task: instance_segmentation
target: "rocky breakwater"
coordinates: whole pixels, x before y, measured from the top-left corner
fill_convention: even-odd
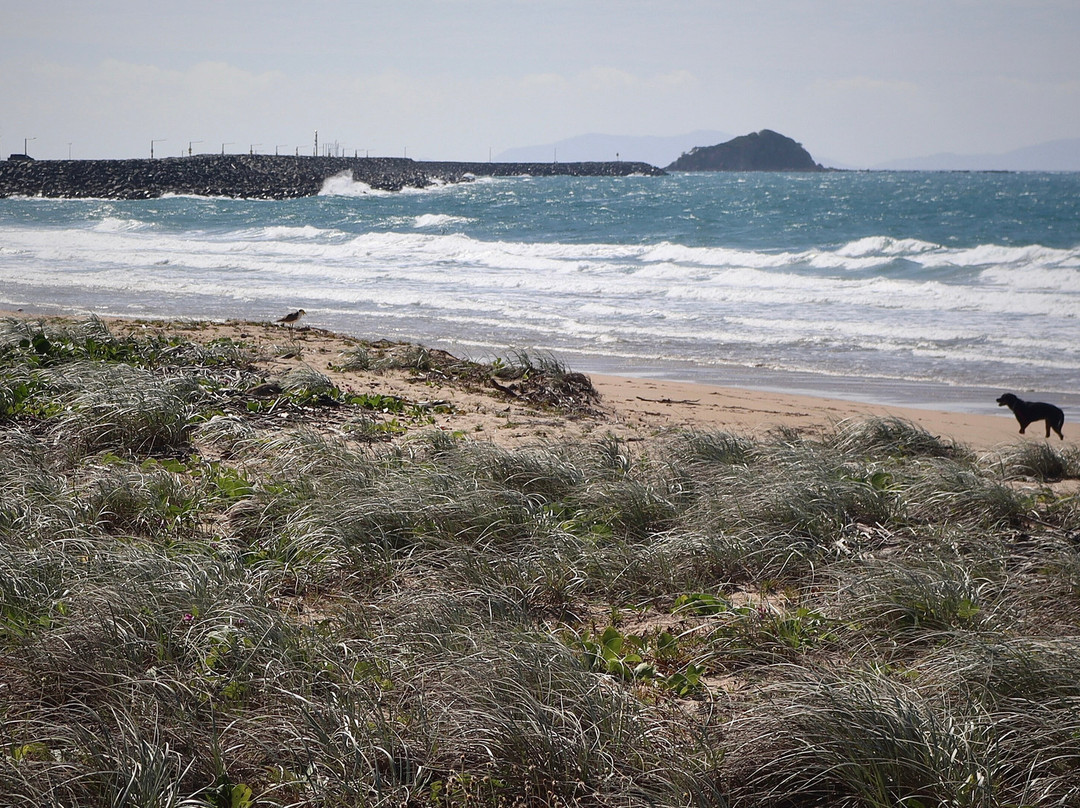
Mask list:
[[[645,162],[577,162],[555,163],[503,162],[421,162],[416,164],[443,181],[454,182],[466,180],[472,177],[553,176],[601,176],[614,177],[637,176],[662,176],[667,172]]]
[[[432,182],[412,160],[388,158],[342,158],[253,155],[199,155],[182,158],[113,160],[77,160],[39,161],[11,159],[0,164],[0,196],[18,195],[52,197],[134,199],[159,197],[165,194],[184,194],[225,197],[278,199],[311,196],[319,192],[327,178],[351,171],[354,178],[379,189],[395,191],[408,186],[422,187]]]
[[[561,164],[421,162],[403,158],[360,158],[251,155],[203,155],[177,158],[116,160],[48,160],[12,159],[0,162],[0,197],[17,196],[130,199],[155,198],[169,193],[240,198],[283,199],[317,195],[328,178],[343,175],[379,190],[398,191],[407,187],[420,188],[442,182],[462,182],[478,176],[553,175],[596,176],[658,175],[665,172],[643,163],[571,163]]]

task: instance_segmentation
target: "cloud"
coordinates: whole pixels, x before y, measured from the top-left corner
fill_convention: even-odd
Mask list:
[[[696,75],[688,70],[678,70],[657,75],[650,78],[649,85],[652,89],[681,90],[695,91],[699,86],[700,82]]]
[[[642,83],[641,79],[632,73],[612,67],[593,67],[579,74],[576,82],[589,91],[596,92],[602,92],[623,91],[640,87]]]

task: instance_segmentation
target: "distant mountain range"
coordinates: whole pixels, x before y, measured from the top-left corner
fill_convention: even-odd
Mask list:
[[[621,160],[645,162],[658,167],[667,166],[695,148],[713,146],[731,140],[733,135],[715,130],[699,130],[687,134],[671,136],[626,136],[603,134],[588,134],[547,144],[509,149],[494,157],[501,162],[580,162]],[[889,161],[870,166],[873,170],[1048,171],[1080,171],[1080,138],[1056,140],[999,154],[966,154],[944,153]],[[821,159],[822,165],[842,168],[857,168],[841,160]]]
[[[969,154],[941,153],[922,157],[894,160],[872,166],[875,170],[916,170],[1023,171],[1080,171],[1080,138],[1053,141],[998,154]]]
[[[515,148],[500,153],[494,159],[500,162],[579,162],[623,160],[644,162],[659,167],[668,165],[684,153],[696,147],[714,145],[728,140],[733,136],[723,132],[711,130],[701,130],[685,134],[673,136],[626,136],[602,134],[588,134],[547,144]]]

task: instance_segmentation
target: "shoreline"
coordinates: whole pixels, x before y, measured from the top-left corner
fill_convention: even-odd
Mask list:
[[[1061,406],[1080,410],[1080,395],[1056,391],[1038,391],[935,381],[820,373],[806,371],[736,365],[690,366],[675,370],[659,365],[641,370],[600,362],[591,365],[587,362],[580,367],[584,372],[645,380],[753,390],[766,394],[786,394],[847,401],[854,404],[989,415],[1000,414],[995,399],[1004,392],[1013,392],[1023,398],[1051,398]]]
[[[853,418],[894,417],[916,424],[934,435],[949,438],[977,450],[985,450],[1018,442],[1043,441],[1042,423],[1032,424],[1024,435],[1018,434],[1018,425],[1011,413],[989,414],[909,407],[787,392],[652,379],[589,374],[605,401],[644,424],[654,424],[658,420],[666,421],[670,427],[713,428],[759,438],[776,429],[791,428],[810,434],[823,434],[842,421]],[[1080,439],[1075,430],[1069,430],[1067,416],[1064,442],[1053,435],[1052,447],[1080,447]]]
[[[740,384],[720,384],[660,378],[647,371],[641,375],[595,371],[570,364],[567,369],[586,373],[601,396],[600,413],[596,418],[560,418],[513,408],[479,394],[460,394],[456,414],[435,425],[445,429],[466,430],[483,439],[512,444],[538,440],[579,438],[600,429],[627,440],[642,440],[673,429],[717,430],[761,438],[778,429],[793,429],[812,435],[824,435],[847,418],[896,417],[980,451],[1019,442],[1044,441],[1042,421],[1031,425],[1025,435],[1018,434],[1018,424],[1010,412],[993,403],[962,407],[933,406],[933,399],[920,407],[832,394],[832,390],[808,393],[794,385],[786,390],[775,386],[785,374],[761,369],[741,369]],[[343,389],[387,390],[404,396],[416,396],[415,386],[389,376],[336,369],[335,362],[344,351],[367,340],[357,336],[307,326],[294,331],[266,322],[102,317],[110,328],[122,333],[178,333],[200,340],[224,338],[248,342],[271,358],[264,364],[273,372],[288,372],[287,342],[300,347],[290,364],[307,364],[328,376]],[[1052,436],[1051,447],[1080,449],[1080,433],[1074,409],[1066,403],[1065,440]],[[76,321],[80,314],[44,315],[19,311],[3,311],[0,316],[36,320]],[[873,380],[846,379],[848,385],[863,383],[872,390],[896,392],[896,386]],[[957,388],[962,401],[974,391]],[[816,380],[818,388],[834,380],[829,377]]]
[[[860,376],[718,362],[709,366],[671,360],[636,360],[572,350],[549,349],[539,346],[523,346],[527,352],[553,356],[569,368],[592,375],[616,376],[665,383],[682,383],[757,391],[762,395],[787,394],[845,401],[859,405],[1001,416],[1010,414],[996,405],[997,396],[1009,391],[1026,400],[1052,402],[1066,411],[1066,419],[1080,421],[1080,392],[1018,386],[962,383],[877,376]],[[94,314],[106,321],[181,321],[221,323],[244,320],[244,316],[223,318],[211,314],[190,316],[170,313],[100,313],[55,303],[44,305],[23,305],[16,310],[0,306],[0,316],[77,318]],[[447,351],[463,358],[492,357],[523,347],[483,348],[458,341],[454,336],[428,337],[378,331],[378,323],[371,333],[360,333],[333,322],[312,327],[354,339],[382,339],[403,340]]]

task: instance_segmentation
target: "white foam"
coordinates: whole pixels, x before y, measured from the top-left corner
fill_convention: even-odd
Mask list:
[[[1018,290],[1041,290],[1049,292],[1065,292],[1080,295],[1080,267],[1054,267],[1044,266],[1026,267],[1019,271],[1015,268],[996,266],[982,271],[979,279],[994,285]]]
[[[352,237],[338,231],[309,226],[273,226],[213,235],[170,235],[117,219],[104,226],[81,230],[4,229],[4,256],[20,255],[28,265],[27,282],[41,270],[28,266],[40,262],[78,267],[83,277],[90,278],[95,268],[121,267],[151,273],[150,265],[167,265],[173,277],[194,269],[203,282],[217,274],[226,282],[234,271],[262,277],[270,285],[302,280],[327,287],[382,279],[419,286],[451,286],[484,294],[510,290],[581,297],[584,304],[595,298],[618,309],[657,309],[640,301],[709,305],[828,305],[890,310],[1040,314],[1075,319],[1078,305],[1072,294],[1080,290],[1080,271],[1071,267],[1022,268],[997,266],[982,270],[979,283],[960,287],[939,281],[880,277],[831,277],[812,272],[828,261],[823,253],[791,254],[688,248],[662,244],[658,247],[483,242],[461,234],[373,233]],[[1009,252],[1020,261],[1047,254],[1037,249]]]
[[[93,225],[92,229],[98,232],[107,233],[112,233],[133,232],[155,228],[153,224],[148,223],[133,219],[120,218],[112,216],[108,216]]]
[[[335,238],[341,235],[338,231],[315,227],[311,225],[291,226],[279,225],[239,231],[234,234],[226,234],[223,239],[230,240],[234,237],[239,240],[266,241],[291,240],[302,240],[306,241],[321,238]]]
[[[932,251],[941,249],[940,245],[915,239],[898,239],[886,236],[874,236],[859,239],[843,245],[834,252],[839,256],[859,258],[885,256],[892,257],[906,257],[914,255],[919,255]]]
[[[435,214],[430,213],[417,216],[413,219],[413,227],[418,229],[431,228],[441,228],[458,224],[467,224],[475,220],[469,218],[446,214]]]
[[[319,192],[318,196],[330,196],[357,197],[387,195],[392,192],[379,190],[361,181],[353,180],[352,171],[347,169],[324,180],[322,187]]]

